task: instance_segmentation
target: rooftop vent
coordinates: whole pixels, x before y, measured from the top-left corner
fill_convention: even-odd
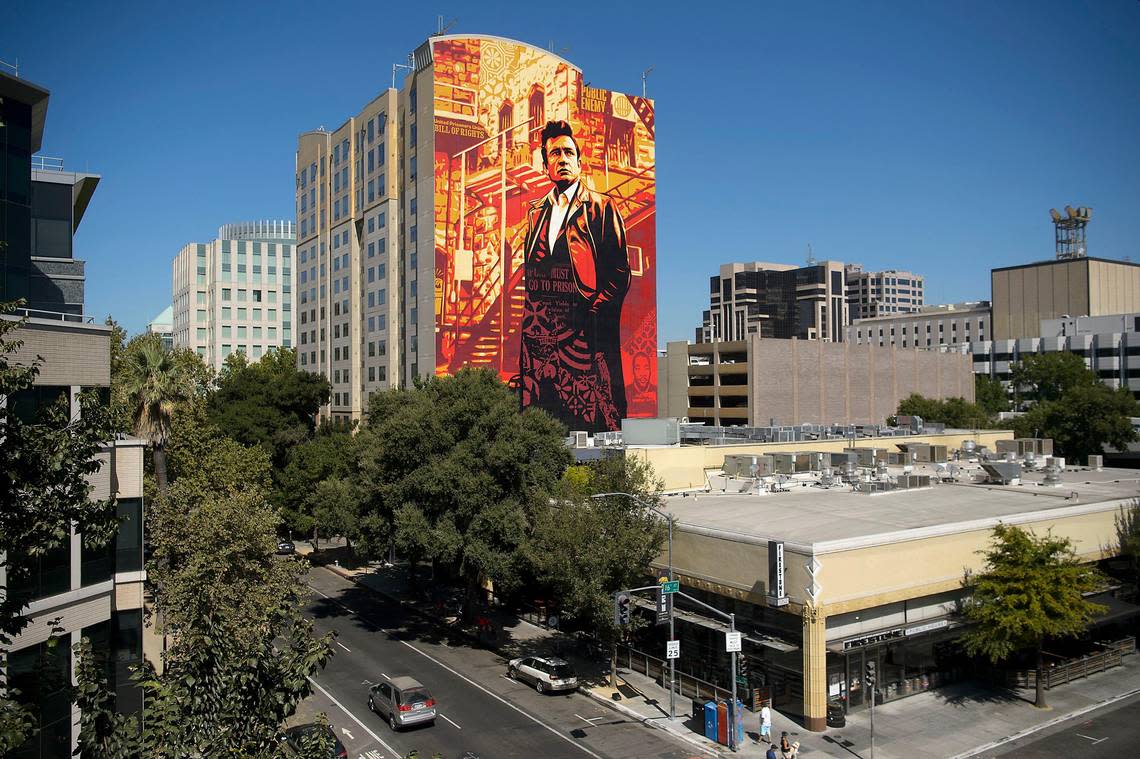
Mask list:
[[[982,464],[982,468],[987,473],[986,482],[990,484],[1006,485],[1017,484],[1020,480],[1021,468],[1020,464],[1015,461],[987,461]]]

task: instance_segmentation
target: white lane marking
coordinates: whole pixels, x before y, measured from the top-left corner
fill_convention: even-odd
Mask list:
[[[390,752],[395,759],[400,759],[403,755],[395,750],[360,720],[342,704],[328,691],[324,688],[312,677],[306,677],[313,685],[317,689],[354,721],[367,733],[381,745]]]
[[[351,649],[350,649],[346,646],[338,641],[334,641],[335,643],[347,652],[351,653]]]
[[[342,727],[341,732],[350,740],[355,740],[355,739],[351,732],[346,728]]]
[[[556,729],[493,692],[429,654],[417,648],[408,642],[400,640],[402,644],[473,686],[557,736],[576,748],[596,759],[603,759],[599,755],[560,732]]]
[[[547,730],[558,737],[595,759],[604,759],[601,756],[563,734],[553,727],[454,669],[436,658],[403,640],[399,640],[400,643],[446,670]],[[380,738],[353,716],[354,720],[385,746],[391,750]],[[397,640],[391,631],[378,626],[378,629],[393,639]],[[339,605],[352,613],[356,613],[334,600]],[[328,693],[322,688],[322,692]]]
[[[329,599],[330,597],[321,591],[310,585],[309,586],[311,590],[312,590],[324,598]]]
[[[587,718],[583,717],[575,712],[574,716],[592,725],[596,721],[604,719],[604,717],[598,716],[600,717]]]
[[[438,716],[445,720],[452,725],[458,729],[462,730],[461,726],[460,726],[455,722],[442,713],[438,713]]]
[[[1077,736],[1084,738],[1090,741],[1093,746],[1108,739],[1107,737],[1098,739],[1093,737],[1082,734],[1076,733]]]

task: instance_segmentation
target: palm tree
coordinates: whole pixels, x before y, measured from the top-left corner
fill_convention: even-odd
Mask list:
[[[193,393],[189,377],[174,355],[163,348],[159,339],[144,339],[129,347],[123,356],[122,372],[123,392],[128,401],[134,433],[147,440],[153,448],[155,473],[159,491],[164,493],[167,488],[166,458],[164,448],[170,433],[174,410],[177,404],[189,400]]]

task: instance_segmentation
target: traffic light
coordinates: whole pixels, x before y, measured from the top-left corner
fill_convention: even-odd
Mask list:
[[[631,621],[631,598],[628,592],[622,591],[614,594],[614,620],[616,625],[620,626],[629,625]]]
[[[873,688],[876,681],[876,664],[873,660],[866,663],[866,683],[869,688]]]
[[[750,673],[750,669],[748,657],[743,654],[738,654],[738,665],[739,675],[744,678],[748,677]]]

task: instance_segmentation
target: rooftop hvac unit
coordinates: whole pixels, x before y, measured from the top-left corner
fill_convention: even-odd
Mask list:
[[[931,483],[931,479],[929,475],[920,475],[908,474],[900,476],[896,480],[896,485],[898,489],[913,489],[917,488],[930,487]]]
[[[1061,470],[1055,466],[1049,466],[1046,470],[1043,485],[1049,487],[1059,487],[1062,485]]]
[[[1098,471],[1102,471],[1103,467],[1103,455],[1088,455],[1088,466]]]
[[[570,434],[573,438],[575,448],[583,448],[588,447],[588,432],[584,431],[574,431]]]
[[[829,466],[822,469],[820,477],[820,485],[824,487],[829,487],[835,484],[835,478],[833,475],[833,471]]]
[[[973,440],[966,439],[968,440],[963,440],[961,447],[961,452],[968,455],[974,453],[978,447],[976,442]]]
[[[981,465],[987,476],[986,481],[991,484],[1007,485],[1016,484],[1020,479],[1021,469],[1020,465],[1015,461],[987,461]]]

